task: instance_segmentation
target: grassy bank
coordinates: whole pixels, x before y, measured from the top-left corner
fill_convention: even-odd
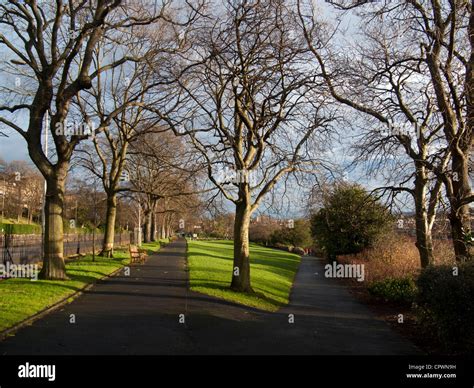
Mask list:
[[[129,262],[129,250],[115,250],[113,259],[98,257],[93,262],[91,255],[66,263],[66,270],[70,280],[64,281],[36,280],[25,279],[17,278],[0,281],[0,332],[55,304],[103,277],[109,275]],[[143,245],[150,253],[160,248],[160,242]]]
[[[251,272],[251,283],[255,294],[246,294],[234,292],[229,289],[233,265],[233,241],[188,241],[188,261],[190,273],[190,287],[194,291],[268,311],[275,311],[288,303],[289,296],[293,282],[300,260],[299,256],[291,253],[267,248],[252,244],[250,250]]]

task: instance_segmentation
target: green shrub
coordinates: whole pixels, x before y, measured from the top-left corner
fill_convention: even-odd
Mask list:
[[[310,225],[308,221],[303,219],[294,221],[294,228],[289,228],[285,226],[273,231],[270,236],[270,242],[274,245],[278,243],[287,245],[288,246],[295,246],[308,247],[313,244],[311,233]]]
[[[377,281],[372,283],[368,286],[368,290],[372,295],[383,298],[388,301],[392,302],[403,303],[412,303],[415,298],[417,290],[416,285],[412,278],[389,278],[381,281]]]
[[[318,246],[323,247],[328,256],[332,258],[337,255],[358,253],[369,247],[373,246],[378,237],[388,230],[393,219],[388,209],[373,195],[369,193],[360,185],[347,183],[338,183],[329,192],[323,196],[323,207],[319,211],[312,215],[311,222],[312,233]]]
[[[64,231],[65,234],[77,234],[81,235],[86,234],[91,234],[94,232],[94,228],[85,226],[87,227],[73,228],[65,227],[63,231]],[[104,229],[99,228],[95,228],[95,233],[98,234],[104,233]]]
[[[457,268],[457,277],[453,266],[432,266],[423,270],[417,281],[419,291],[417,298],[417,310],[421,323],[429,330],[436,333],[442,343],[447,349],[465,351],[474,349],[474,262],[460,264]]]

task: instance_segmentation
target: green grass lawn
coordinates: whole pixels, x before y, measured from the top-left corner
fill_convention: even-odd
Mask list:
[[[5,218],[1,219],[0,217],[0,222],[6,224],[27,224],[40,226],[40,224],[34,223],[35,222],[29,223],[27,218],[23,218],[23,217],[19,220],[16,218]]]
[[[153,254],[151,253],[155,252],[161,248],[161,246],[163,246],[169,243],[169,239],[161,239],[157,241],[149,243],[142,243],[140,248],[145,249],[146,249],[148,254]]]
[[[58,281],[21,279],[17,278],[0,281],[0,332],[12,326],[79,291],[87,285],[93,283],[129,263],[129,253],[127,249],[114,250],[114,259],[109,259],[96,256],[96,260],[92,262],[92,256],[88,255],[80,259],[68,262],[65,267],[70,280],[64,281]],[[160,242],[141,245],[151,253],[160,249]]]
[[[250,249],[251,277],[251,284],[255,294],[245,294],[235,292],[229,289],[232,275],[233,261],[233,241],[215,241],[188,241],[188,262],[190,273],[190,284],[191,290],[223,299],[268,311],[275,311],[288,303],[289,295],[300,260],[298,255],[282,251],[262,247],[252,243]]]

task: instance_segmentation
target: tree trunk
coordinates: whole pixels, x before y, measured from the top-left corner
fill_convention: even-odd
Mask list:
[[[145,212],[145,225],[144,242],[147,243],[151,242],[151,238],[152,222],[152,212],[148,210],[149,211]]]
[[[432,231],[427,224],[427,219],[420,219],[417,214],[416,219],[416,233],[417,237],[416,245],[419,252],[421,267],[425,268],[433,263],[434,259],[433,252]]]
[[[165,228],[165,238],[168,239],[171,235],[171,215],[169,215],[166,217]]]
[[[415,212],[416,234],[416,246],[419,252],[421,267],[424,268],[433,263],[432,227],[431,226],[428,218],[427,203],[427,180],[425,168],[418,165],[417,170],[417,175],[415,179]]]
[[[22,210],[21,192],[21,187],[18,183],[18,199],[17,197],[18,202],[17,219],[17,220],[19,224],[22,217],[23,213]]]
[[[64,199],[65,178],[66,174],[59,174],[56,172],[52,177],[48,177],[45,204],[45,227],[43,239],[44,252],[43,265],[38,278],[53,280],[63,280],[67,279],[64,259],[63,256],[63,221]],[[67,166],[65,170],[67,173]]]
[[[162,220],[161,227],[160,239],[164,239],[165,237],[165,219],[163,216]]]
[[[251,287],[250,276],[249,247],[249,228],[251,211],[247,201],[244,201],[236,205],[236,211],[234,225],[234,250],[233,273],[231,285],[232,290],[240,292],[253,292]]]
[[[152,240],[153,242],[157,241],[157,216],[155,212],[153,213],[152,222]]]
[[[117,209],[117,198],[115,193],[108,194],[107,202],[106,221],[102,250],[99,256],[108,257],[113,257],[113,253],[115,233],[115,228]]]
[[[460,155],[455,153],[452,158],[452,169],[454,174],[456,174],[453,178],[453,195],[448,197],[450,204],[450,213],[449,218],[450,222],[453,245],[457,261],[461,262],[471,259],[471,245],[468,240],[471,238],[471,226],[469,205],[460,206],[460,201],[471,193],[469,178],[468,158],[464,155]]]
[[[452,203],[449,218],[451,229],[451,234],[455,255],[458,262],[468,261],[472,258],[470,245],[467,240],[471,237],[470,222],[469,206],[464,206],[458,207]]]

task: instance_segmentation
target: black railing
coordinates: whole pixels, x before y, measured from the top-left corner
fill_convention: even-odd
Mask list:
[[[2,250],[2,262],[10,261],[17,264],[33,264],[41,261],[42,249],[41,235],[15,235],[5,232],[0,235],[0,246]],[[64,256],[68,256],[92,253],[94,244],[97,253],[101,248],[104,235],[87,233],[88,234],[64,234]],[[118,246],[128,245],[133,237],[130,232],[115,233],[115,245]]]

